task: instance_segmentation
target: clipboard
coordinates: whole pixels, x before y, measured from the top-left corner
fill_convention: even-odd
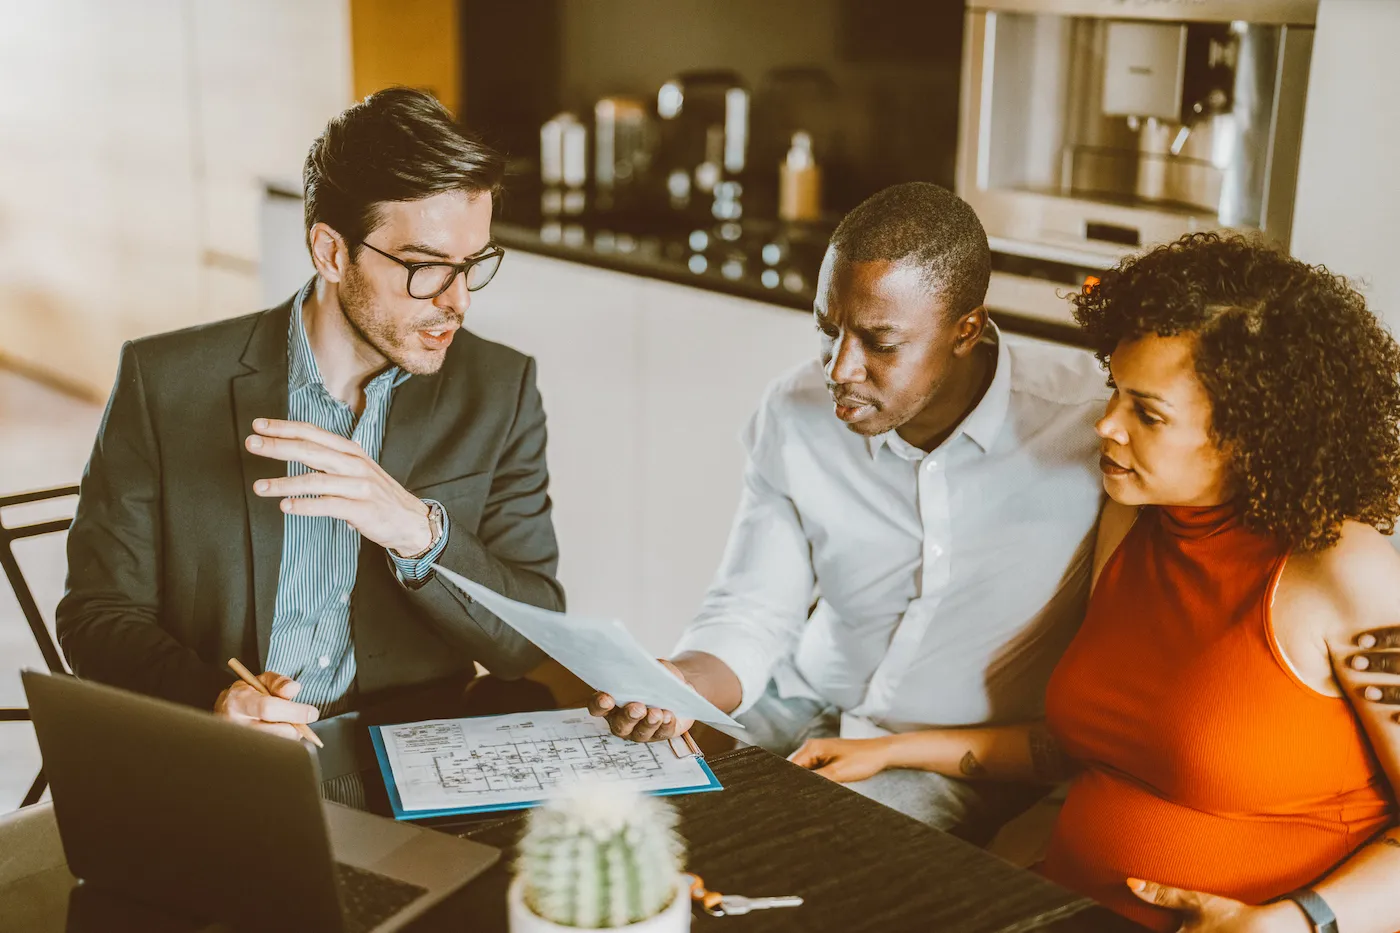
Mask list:
[[[546,803],[556,793],[585,779],[621,780],[654,797],[718,791],[724,789],[700,753],[681,755],[669,742],[635,743],[613,736],[584,710],[566,710],[370,726],[370,737],[394,818],[404,821],[529,809]]]

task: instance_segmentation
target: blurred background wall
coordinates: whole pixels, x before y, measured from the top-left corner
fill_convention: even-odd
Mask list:
[[[105,399],[115,368],[120,343],[131,337],[240,314],[260,307],[258,211],[265,176],[298,178],[305,149],[329,117],[351,101],[349,8],[345,0],[49,0],[41,3],[5,0],[0,3],[0,355],[6,363],[66,384],[80,393]]]
[[[1292,252],[1306,261],[1325,265],[1356,280],[1373,310],[1385,317],[1393,333],[1400,333],[1400,167],[1400,2],[1361,0],[1321,0],[1300,163]]]

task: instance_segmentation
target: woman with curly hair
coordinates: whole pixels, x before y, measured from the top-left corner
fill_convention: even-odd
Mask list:
[[[1366,632],[1400,623],[1400,557],[1387,540],[1400,510],[1400,348],[1344,280],[1243,238],[1199,233],[1125,261],[1076,299],[1076,318],[1091,338],[1115,388],[1098,429],[1108,503],[1100,522],[1091,599],[1083,626],[1049,682],[1046,723],[973,730],[934,730],[871,740],[817,740],[792,758],[843,782],[892,766],[1013,780],[1074,774],[1041,871],[1157,930],[1384,933],[1400,930],[1400,839],[1394,794],[1400,783],[1400,734],[1376,699],[1375,672],[1400,671],[1388,653],[1367,652]]]

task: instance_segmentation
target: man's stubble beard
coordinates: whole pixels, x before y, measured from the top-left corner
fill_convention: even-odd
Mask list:
[[[847,425],[850,430],[864,437],[873,438],[900,429],[923,413],[938,395],[942,383],[940,382],[929,387],[918,402],[911,406],[912,411],[901,420],[891,416],[887,409],[877,409],[876,418],[873,422]]]
[[[376,313],[371,290],[353,263],[339,290],[339,304],[345,320],[360,340],[375,350],[392,364],[413,375],[428,375],[437,371],[443,362],[440,357],[426,366],[406,353],[392,317]]]

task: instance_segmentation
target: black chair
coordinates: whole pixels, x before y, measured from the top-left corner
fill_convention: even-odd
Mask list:
[[[72,518],[63,518],[13,526],[6,525],[3,514],[5,508],[78,495],[78,486],[67,486],[0,497],[0,562],[35,641],[50,671],[61,674],[66,671],[58,648],[49,632],[14,554],[12,546],[16,540],[65,531],[72,525]],[[21,803],[22,807],[37,803],[46,788],[46,779],[41,769]],[[29,721],[28,708],[0,708],[0,721]]]

